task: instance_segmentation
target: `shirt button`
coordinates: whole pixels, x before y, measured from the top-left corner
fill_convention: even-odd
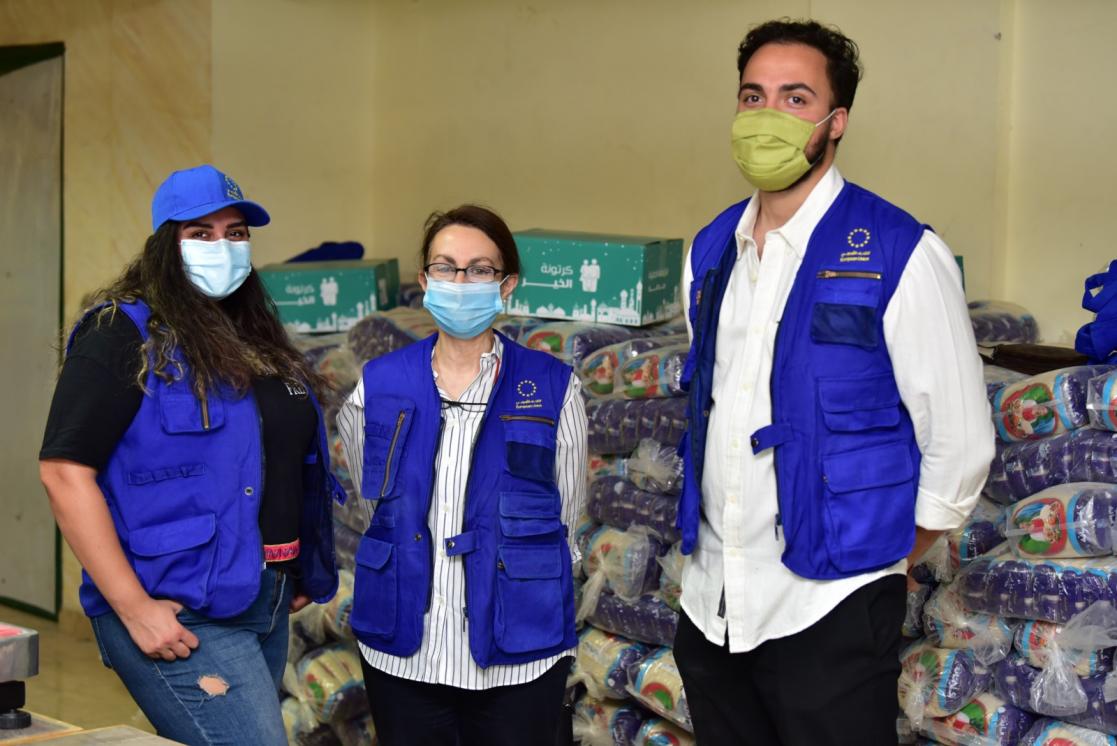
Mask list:
[[[247,496],[251,496],[255,493],[253,487],[249,486],[244,489],[244,494]]]
[[[740,443],[739,439],[735,438],[734,438],[732,442],[732,448],[737,451],[740,447]]]

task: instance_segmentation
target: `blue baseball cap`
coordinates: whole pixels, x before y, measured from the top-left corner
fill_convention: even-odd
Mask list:
[[[249,226],[262,226],[270,223],[270,216],[259,204],[245,199],[242,191],[234,180],[211,165],[206,164],[193,168],[173,172],[157,189],[152,201],[152,230],[156,230],[167,220],[183,221],[195,219],[231,206],[241,210]]]

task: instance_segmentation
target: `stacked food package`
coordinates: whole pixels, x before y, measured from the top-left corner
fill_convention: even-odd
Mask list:
[[[1117,449],[1116,402],[1108,397],[1117,371],[1109,366],[1075,366],[1026,377],[989,366],[986,379],[998,443],[983,499],[965,526],[943,537],[913,574],[921,583],[920,591],[910,593],[905,635],[914,638],[902,653],[900,742],[982,746],[1082,746],[1117,743],[1117,678],[1113,663],[1117,634],[1117,563],[1112,532],[1117,514]]]

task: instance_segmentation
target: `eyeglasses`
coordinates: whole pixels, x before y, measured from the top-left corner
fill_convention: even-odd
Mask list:
[[[467,281],[475,283],[484,283],[494,281],[497,274],[504,271],[487,265],[473,265],[463,268],[459,268],[447,263],[433,263],[425,266],[424,271],[433,280],[455,282],[458,273],[465,273]]]

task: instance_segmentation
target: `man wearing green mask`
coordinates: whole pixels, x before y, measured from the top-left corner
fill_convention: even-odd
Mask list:
[[[739,96],[731,131],[732,155],[757,192],[725,210],[696,236],[685,268],[684,287],[692,345],[682,380],[689,388],[689,430],[682,446],[687,474],[678,512],[686,563],[675,655],[684,683],[699,744],[895,744],[900,629],[905,613],[905,572],[940,533],[960,525],[975,505],[993,454],[993,430],[959,272],[951,251],[929,228],[873,193],[845,181],[834,165],[838,143],[846,131],[861,70],[856,43],[818,22],[767,22],[751,30],[738,49]]]

